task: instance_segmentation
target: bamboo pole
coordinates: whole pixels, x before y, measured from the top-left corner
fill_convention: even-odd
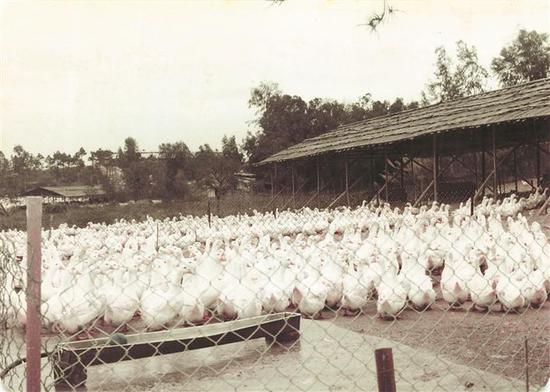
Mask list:
[[[33,196],[26,199],[27,203],[26,215],[27,219],[27,285],[26,289],[27,315],[27,320],[25,337],[26,347],[26,387],[28,392],[39,392],[41,388],[41,317],[40,313],[41,295],[41,247],[42,197]]]

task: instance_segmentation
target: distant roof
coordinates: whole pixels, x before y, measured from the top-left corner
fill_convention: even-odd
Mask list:
[[[64,186],[42,187],[35,187],[28,190],[22,194],[22,196],[37,195],[59,197],[75,198],[80,197],[100,196],[105,194],[105,192],[101,186],[97,185],[98,186]]]
[[[424,107],[343,125],[333,130],[318,136],[310,138],[277,153],[256,164],[257,165],[296,159],[332,152],[338,152],[370,146],[400,142],[431,134],[498,124],[514,121],[550,117],[550,77],[518,85]]]
[[[234,173],[235,176],[240,177],[245,177],[254,178],[257,176],[253,173],[245,172],[239,171],[241,172]]]

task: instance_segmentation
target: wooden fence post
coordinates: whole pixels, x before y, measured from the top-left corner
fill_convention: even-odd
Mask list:
[[[27,315],[26,334],[26,363],[27,367],[26,376],[26,387],[28,392],[39,392],[41,388],[41,317],[40,313],[41,295],[41,240],[42,218],[42,197],[33,196],[26,199],[27,238],[27,278],[26,297],[27,307],[26,311]]]
[[[394,369],[393,356],[391,348],[383,348],[375,350],[376,367],[377,371],[378,392],[396,392],[396,387]]]

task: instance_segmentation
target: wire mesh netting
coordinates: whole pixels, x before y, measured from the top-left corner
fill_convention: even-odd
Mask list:
[[[324,198],[301,194],[286,195],[286,203],[296,204],[292,210],[270,205],[262,213],[241,205],[246,213],[217,216],[215,209],[206,215],[94,224],[79,228],[63,225],[42,232],[41,316],[42,324],[42,385],[45,390],[74,389],[85,385],[89,391],[151,390],[168,391],[203,390],[304,390],[376,390],[375,348],[392,347],[398,390],[477,390],[500,391],[525,389],[525,385],[542,386],[548,381],[549,339],[550,244],[547,225],[531,212],[545,201],[547,194],[538,190],[522,198],[511,195],[497,201],[485,196],[472,210],[469,200],[457,206],[434,202],[418,207],[364,201],[365,193],[350,193],[327,209],[321,207]],[[24,390],[25,378],[25,359],[27,237],[25,231],[0,231],[0,318],[0,361],[3,388],[12,391]]]

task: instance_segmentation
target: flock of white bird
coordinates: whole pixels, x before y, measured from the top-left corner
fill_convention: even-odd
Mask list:
[[[388,204],[326,210],[308,209],[280,212],[276,217],[270,213],[213,218],[210,227],[207,217],[182,216],[161,221],[130,222],[122,220],[110,225],[90,223],[84,228],[62,226],[44,231],[42,243],[42,312],[44,326],[59,333],[72,334],[88,330],[99,323],[119,328],[135,321],[151,331],[177,325],[194,325],[214,316],[223,320],[248,317],[295,308],[307,317],[318,317],[325,308],[356,315],[375,301],[378,316],[394,319],[408,306],[419,311],[428,310],[439,297],[455,309],[470,300],[474,309],[495,311],[495,303],[507,311],[544,305],[550,290],[550,242],[538,222],[530,224],[520,211],[536,207],[546,195],[537,192],[519,201],[514,195],[496,203],[485,197],[471,217],[468,204],[451,211],[449,205],[434,203],[430,206],[391,208]],[[16,255],[19,263],[0,269],[5,281],[0,300],[5,306],[5,323],[9,329],[26,325],[25,298],[26,232],[12,230],[0,232],[0,241],[3,247]]]

